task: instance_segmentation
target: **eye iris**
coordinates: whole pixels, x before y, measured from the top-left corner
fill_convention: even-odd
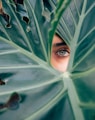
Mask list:
[[[69,53],[65,50],[59,50],[57,53],[57,55],[62,56],[67,56],[68,54]]]

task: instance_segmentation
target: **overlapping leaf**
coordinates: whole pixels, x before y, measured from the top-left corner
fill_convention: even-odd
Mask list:
[[[81,1],[76,0],[72,0],[72,1],[68,8],[67,8],[60,21],[57,28],[57,32],[66,42],[70,47],[71,51],[71,56],[70,61],[68,67],[68,71],[65,75],[69,76],[71,73],[71,78],[73,79],[67,79],[69,80],[65,81],[68,85],[69,87],[67,88],[71,91],[68,92],[71,103],[73,110],[74,115],[76,120],[80,119],[93,120],[95,119],[95,73],[95,48],[95,15],[94,17],[95,11],[95,2],[94,0],[88,1],[90,0],[79,0]],[[79,106],[79,109],[75,109],[78,108]],[[73,85],[74,82],[74,86]],[[75,96],[74,94],[75,92]]]

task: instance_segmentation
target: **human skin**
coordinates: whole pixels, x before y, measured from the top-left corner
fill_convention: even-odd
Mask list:
[[[66,44],[59,36],[55,34],[53,40],[52,44],[51,59],[51,63],[52,67],[61,72],[65,72],[67,69],[68,64],[70,56],[70,50],[68,46]]]
[[[0,0],[0,14],[4,13],[3,12],[2,6],[2,2]]]

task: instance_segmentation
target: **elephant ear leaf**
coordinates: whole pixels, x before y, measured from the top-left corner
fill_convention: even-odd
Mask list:
[[[64,86],[63,81],[62,74],[53,69],[49,64],[48,53],[48,30],[46,30],[50,28],[51,21],[56,8],[54,0],[52,3],[51,1],[45,2],[45,0],[39,1],[39,7],[38,5],[38,1],[34,0],[0,0],[0,119],[5,120],[6,118],[10,120],[24,120],[24,119],[28,120],[43,119],[43,118],[50,119],[51,115],[45,115],[50,112],[49,111],[52,113],[51,108],[54,112],[55,111],[53,107],[64,97],[66,93],[66,89]],[[57,113],[57,119],[60,114],[61,113]],[[58,5],[61,2],[59,1]],[[67,0],[68,3],[69,0]],[[49,9],[48,7],[49,4]]]
[[[3,120],[7,119],[12,120],[17,120],[17,115],[19,120],[25,119],[26,120],[47,120],[51,119],[56,120],[95,120],[95,84],[94,80],[95,76],[95,56],[95,24],[94,20],[95,8],[95,0],[72,0],[68,7],[67,6],[70,0],[55,2],[55,0],[47,0],[49,1],[44,0],[40,1],[34,0],[0,0],[0,118]],[[50,67],[49,63],[50,55],[52,40],[55,31],[60,35],[69,46],[71,51],[70,59],[67,71],[62,74],[55,70]],[[61,19],[58,18],[62,15]],[[64,11],[63,16],[62,11]]]
[[[88,1],[90,0],[82,0],[78,1],[76,0],[72,0],[72,1],[68,7],[65,11],[60,20],[56,31],[61,37],[69,46],[71,51],[70,56],[71,56],[69,62],[68,68],[66,73],[64,73],[64,77],[65,77],[67,77],[67,82],[64,78],[64,81],[68,87],[68,90],[69,100],[71,104],[73,110],[73,114],[74,114],[76,120],[94,120],[95,118],[95,56],[95,14],[95,2],[94,0]]]

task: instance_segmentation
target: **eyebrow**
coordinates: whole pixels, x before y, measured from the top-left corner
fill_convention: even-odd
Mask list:
[[[52,45],[55,47],[57,47],[62,46],[67,44],[64,42],[60,42],[62,43],[56,43]]]

